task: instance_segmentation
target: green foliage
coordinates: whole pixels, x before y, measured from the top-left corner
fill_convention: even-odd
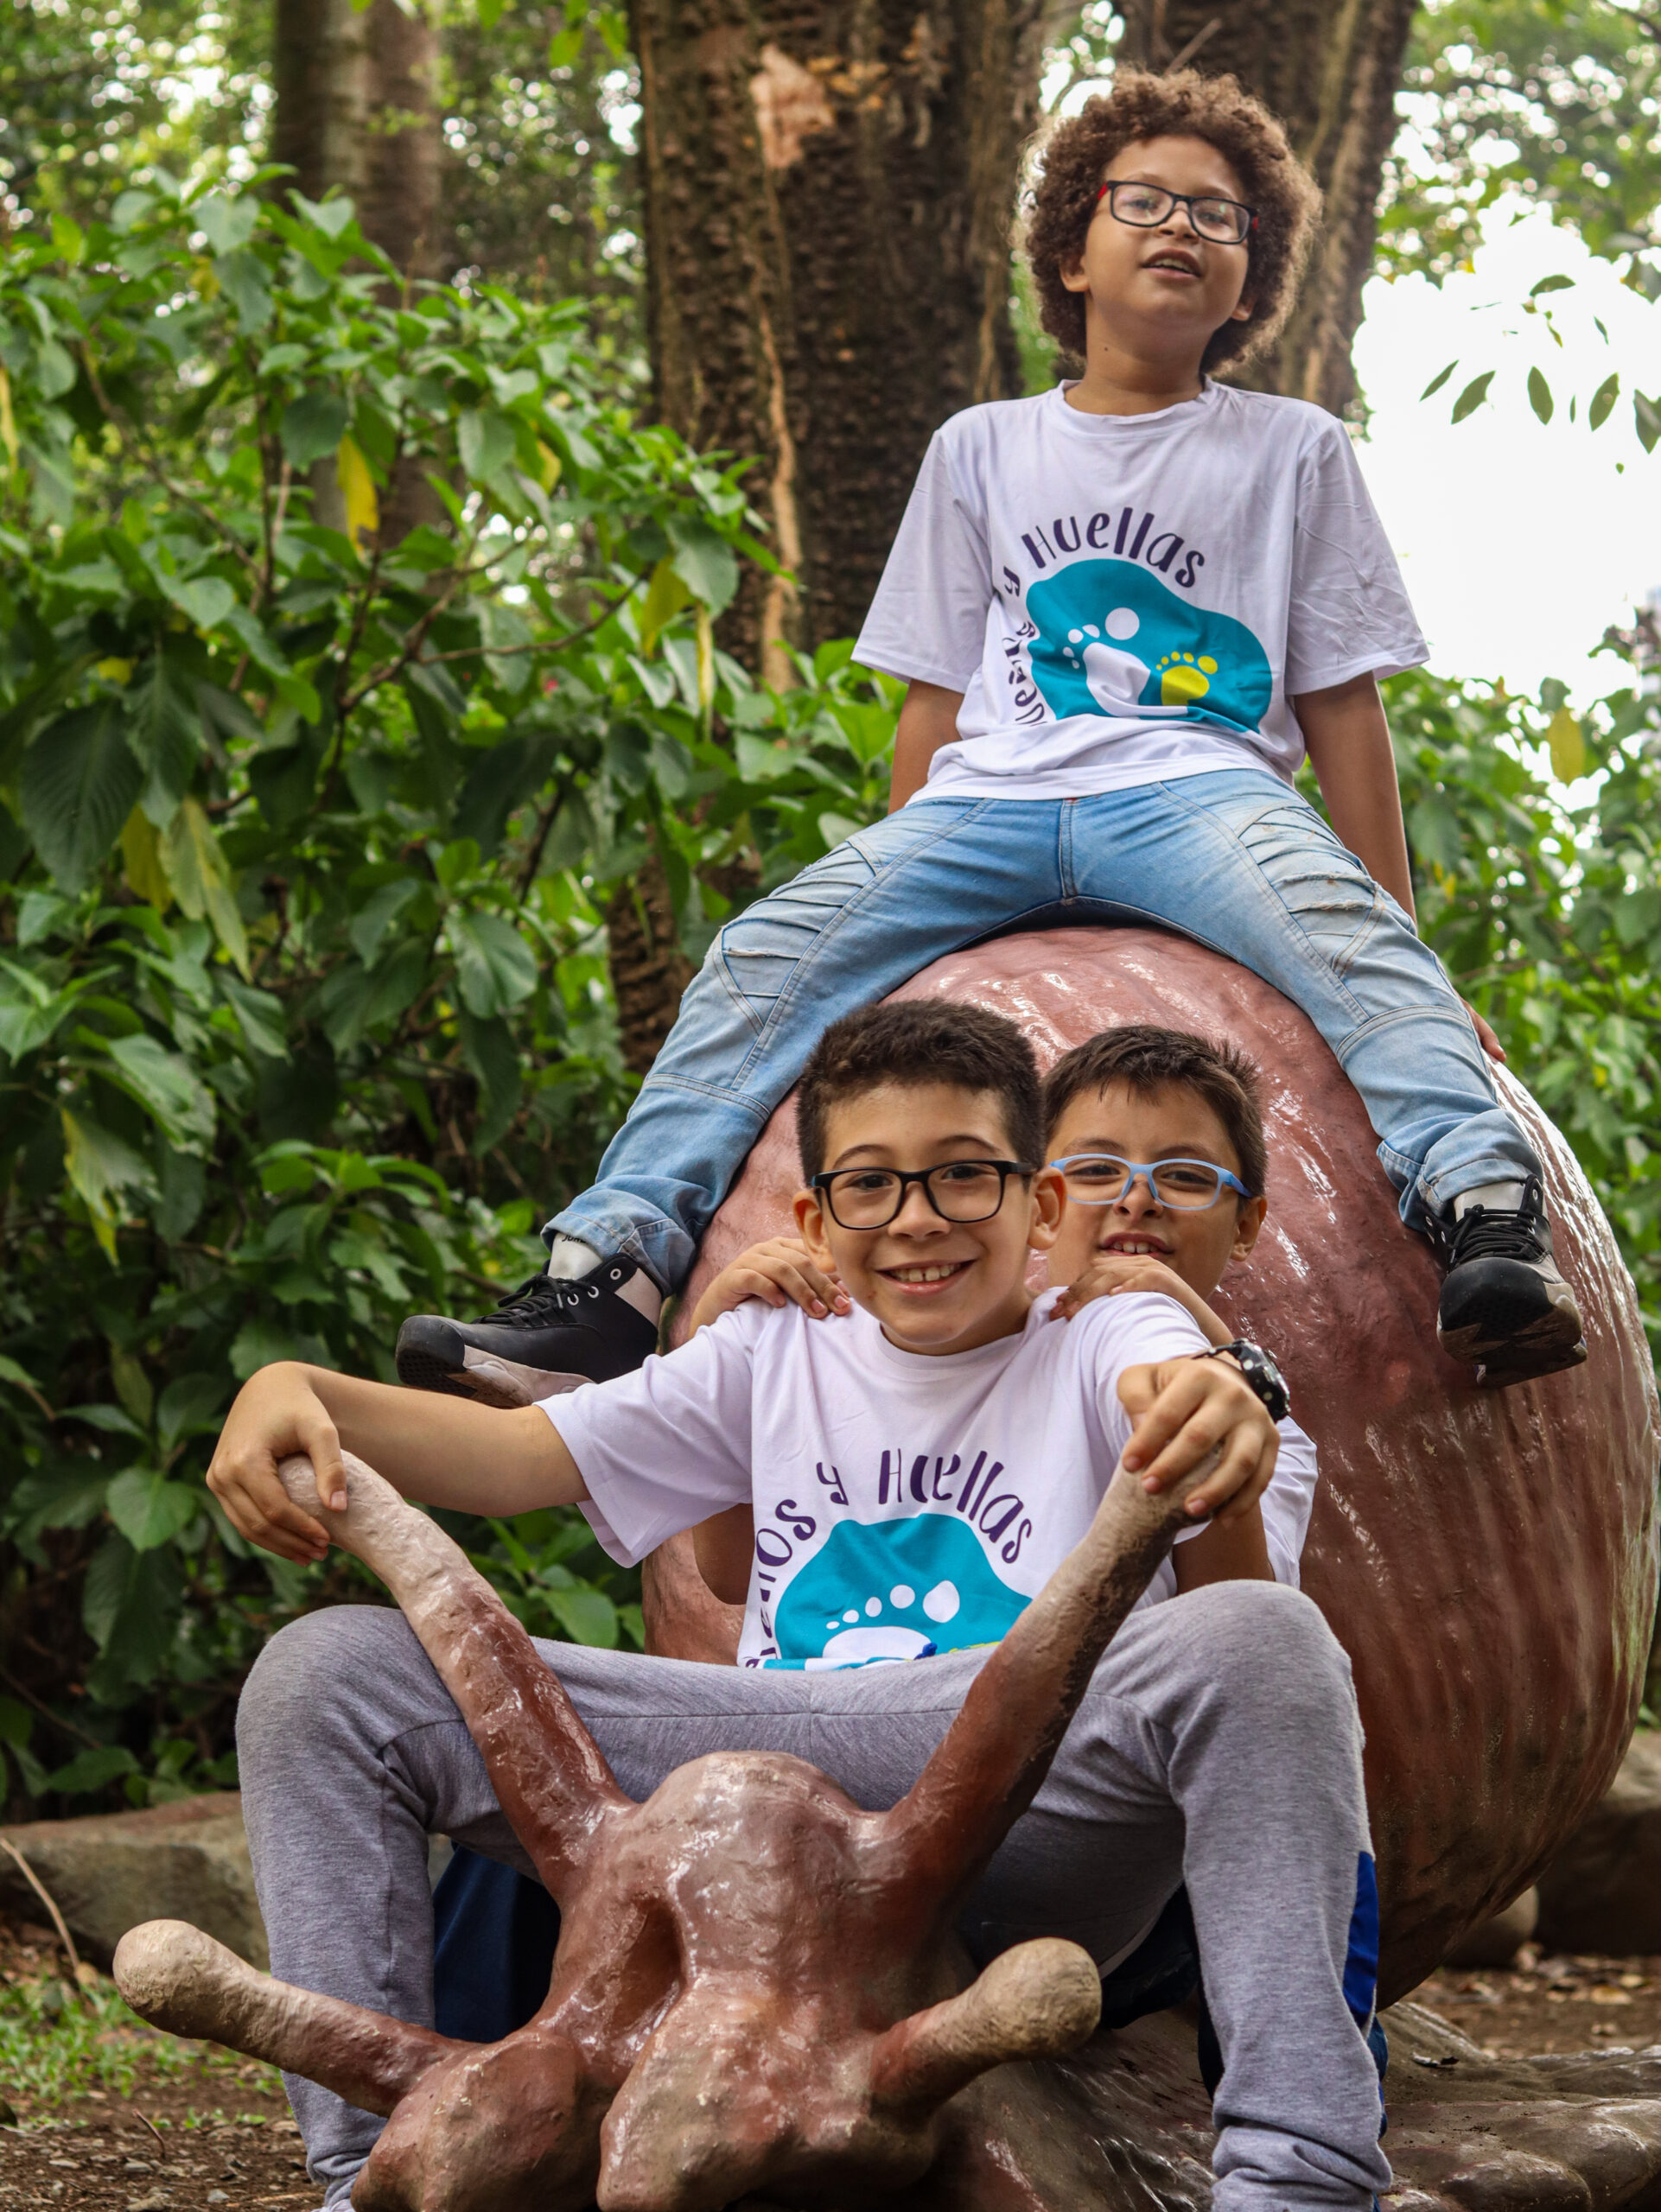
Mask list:
[[[1441,954],[1461,989],[1498,1029],[1517,1072],[1567,1136],[1611,1221],[1636,1281],[1653,1349],[1661,1351],[1661,1148],[1657,1135],[1661,1090],[1661,1009],[1652,983],[1661,950],[1661,701],[1652,686],[1620,689],[1584,717],[1568,710],[1562,685],[1548,682],[1537,702],[1510,696],[1499,686],[1450,683],[1420,672],[1394,679],[1387,690],[1414,864],[1421,931]]]
[[[530,1230],[588,1177],[628,1096],[608,991],[600,902],[655,853],[690,952],[700,954],[740,882],[777,880],[881,806],[895,693],[828,648],[784,699],[757,690],[713,640],[754,543],[740,484],[623,409],[576,307],[398,284],[339,200],[290,215],[252,199],[129,193],[110,222],[17,244],[0,269],[0,341],[15,440],[0,474],[0,1434],[11,1581],[3,1735],[20,1789],[71,1799],[118,1784],[138,1802],[225,1780],[232,1688],[265,1634],[296,1607],[351,1587],[350,1567],[306,1575],[246,1554],[202,1485],[212,1435],[239,1378],[284,1355],[387,1376],[397,1325],[410,1310],[487,1305],[533,1263]],[[639,1640],[635,1593],[573,1519],[529,1529],[457,1529],[540,1633]]]
[[[1661,85],[1661,13],[1651,0],[1630,7],[1607,0],[1452,0],[1419,13],[1406,73],[1408,136],[1395,153],[1380,230],[1381,266],[1389,273],[1416,271],[1439,278],[1469,260],[1480,237],[1483,212],[1509,194],[1521,194],[1579,232],[1594,252],[1624,264],[1626,279],[1653,299],[1660,293],[1661,143],[1655,130],[1655,105]]]
[[[214,2045],[188,2042],[150,2028],[128,2008],[111,1981],[100,1974],[79,1986],[48,1974],[10,1981],[0,1992],[0,2091],[50,2109],[96,2089],[127,2100],[143,2082],[198,2083],[207,2097],[235,2102],[239,2090],[280,2094],[280,2076],[272,2069]]]

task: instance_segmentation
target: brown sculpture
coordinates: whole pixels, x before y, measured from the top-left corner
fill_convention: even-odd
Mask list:
[[[1272,1347],[1287,1376],[1297,1418],[1318,1444],[1322,1477],[1304,1560],[1303,1582],[1352,1658],[1367,1743],[1367,1780],[1384,1915],[1381,2002],[1410,1991],[1459,1936],[1531,1883],[1612,1779],[1636,1716],[1656,1598],[1658,1415],[1653,1373],[1634,1292],[1609,1229],[1568,1146],[1523,1089],[1500,1071],[1499,1085],[1543,1158],[1558,1255],[1587,1319],[1588,1365],[1526,1386],[1491,1393],[1438,1351],[1433,1332],[1437,1275],[1428,1246],[1402,1228],[1361,1103],[1307,1016],[1250,971],[1189,941],[1156,930],[1079,928],[1014,935],[942,959],[896,995],[974,1001],[1017,1020],[1047,1065],[1063,1051],[1121,1021],[1152,1021],[1232,1039],[1263,1065],[1270,1168],[1270,1218],[1250,1268],[1226,1276],[1216,1303],[1241,1333]],[[778,1111],[708,1234],[682,1310],[743,1246],[792,1229],[788,1199],[799,1183],[792,1108]],[[685,1539],[648,1564],[647,1615],[656,1649],[692,1658],[731,1656],[737,1623],[698,1582]]]
[[[353,2193],[358,2212],[716,2212],[751,2191],[784,2188],[793,2204],[843,2206],[918,2182],[938,2156],[946,2102],[977,2076],[1008,2060],[1060,2056],[1085,2041],[1100,2018],[1100,1980],[1087,1952],[1053,1939],[1009,1950],[967,1986],[951,1929],[957,1906],[1037,1789],[1095,1664],[1182,1526],[1180,1502],[1199,1477],[1155,1499],[1123,1472],[1111,1484],[1089,1533],[990,1657],[913,1790],[888,1813],[864,1813],[816,1769],[779,1753],[712,1754],[677,1770],[644,1805],[627,1799],[531,1639],[454,1542],[370,1469],[347,1454],[348,1511],[325,1513],[304,1459],[283,1465],[290,1492],[387,1583],[469,1726],[505,1812],[563,1912],[562,1934],[548,2000],[530,2024],[495,2045],[470,2045],[270,1980],[183,1923],[153,1922],[123,1938],[113,1971],[130,2004],[155,2024],[280,2063],[390,2119]]]

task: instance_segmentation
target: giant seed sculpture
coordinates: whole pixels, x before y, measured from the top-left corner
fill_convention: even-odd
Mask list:
[[[122,1940],[114,1974],[136,2011],[173,2032],[211,2038],[313,2079],[389,2121],[353,2190],[356,2212],[716,2212],[750,2192],[786,2190],[792,2205],[849,2206],[916,2182],[937,2156],[946,2102],[977,2075],[1007,2060],[1061,2055],[1085,2041],[1100,2017],[1100,1981],[1086,1952],[1060,1940],[1030,1942],[1005,1953],[966,1987],[951,1929],[956,1907],[1038,1789],[1093,1667],[1174,1539],[1187,1489],[1152,1500],[1123,1472],[1111,1484],[1089,1534],[991,1656],[919,1782],[890,1812],[868,1814],[802,1760],[762,1752],[708,1755],[674,1772],[643,1805],[627,1798],[531,1641],[455,1545],[370,1468],[347,1455],[348,1510],[323,1512],[306,1459],[282,1467],[290,1492],[386,1582],[468,1724],[506,1813],[563,1914],[548,2000],[529,2024],[495,2045],[469,2045],[264,1976],[181,1922],[148,1923]]]

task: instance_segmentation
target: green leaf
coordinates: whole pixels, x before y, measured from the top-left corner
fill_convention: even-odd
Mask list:
[[[207,238],[210,250],[216,257],[232,254],[247,245],[257,226],[260,209],[260,201],[251,196],[228,198],[217,193],[197,202],[191,211],[195,221]]]
[[[365,967],[372,965],[385,932],[423,888],[418,878],[412,876],[379,887],[372,892],[349,925],[347,935]]]
[[[0,1740],[14,1746],[27,1745],[32,1731],[34,1716],[29,1707],[8,1696],[0,1696]]]
[[[141,1433],[148,1431],[154,1408],[154,1389],[139,1360],[130,1351],[112,1344],[109,1361],[118,1395],[124,1410]]]
[[[539,976],[536,957],[516,930],[500,916],[479,911],[456,911],[449,918],[449,936],[456,959],[460,994],[468,1011],[481,1020],[502,1014],[531,995]]]
[[[637,620],[642,654],[651,656],[659,633],[669,620],[690,601],[692,594],[670,556],[659,561],[640,606]]]
[[[147,1552],[169,1542],[187,1528],[205,1505],[205,1495],[185,1484],[169,1481],[161,1471],[135,1468],[118,1476],[109,1485],[105,1506],[114,1524],[137,1553]]]
[[[198,801],[187,798],[162,842],[162,857],[168,878],[181,910],[192,921],[208,918],[220,941],[245,977],[249,969],[246,938],[229,875],[211,824]]]
[[[191,784],[200,753],[200,730],[190,683],[165,651],[158,651],[144,662],[122,696],[127,714],[127,741],[146,772],[138,803],[152,828],[163,830],[171,821]]]
[[[1487,371],[1471,380],[1463,389],[1454,403],[1450,419],[1454,424],[1464,421],[1483,404],[1496,372]]]
[[[471,480],[487,484],[512,457],[517,448],[517,432],[512,420],[493,410],[468,410],[460,416],[457,426],[457,445],[463,468]]]
[[[1553,772],[1562,782],[1573,782],[1586,772],[1586,749],[1581,720],[1566,706],[1561,706],[1552,716],[1546,733]]]
[[[1448,380],[1458,365],[1458,360],[1456,357],[1429,381],[1419,397],[1422,401],[1427,400],[1436,393]]]
[[[61,888],[72,893],[83,889],[116,840],[143,783],[143,770],[126,741],[117,701],[110,697],[55,719],[39,733],[23,758],[21,782],[22,816],[41,861]]]
[[[1549,384],[1537,367],[1531,367],[1527,381],[1528,394],[1531,408],[1542,423],[1549,423],[1554,412],[1554,400]]]
[[[105,1680],[112,1688],[151,1679],[172,1640],[182,1595],[182,1573],[175,1554],[166,1545],[138,1553],[118,1531],[112,1531],[89,1563],[83,1587],[82,1622],[107,1663]]]
[[[80,1109],[60,1109],[65,1142],[65,1166],[69,1183],[85,1204],[96,1237],[113,1264],[116,1255],[114,1231],[118,1217],[117,1201],[124,1192],[153,1196],[157,1189],[155,1176],[148,1163],[121,1139]]]
[[[280,433],[283,452],[295,470],[304,470],[336,450],[347,426],[348,410],[346,402],[328,388],[315,387],[293,400],[284,410]]]
[[[285,1010],[280,998],[245,984],[220,970],[218,978],[220,986],[235,1013],[249,1049],[270,1058],[283,1059],[288,1057]]]
[[[480,1117],[474,1141],[474,1154],[480,1157],[498,1141],[515,1118],[522,1094],[522,1071],[518,1048],[507,1023],[500,1018],[480,1020],[464,1010],[460,1025],[463,1059],[479,1080],[480,1089]]]
[[[666,527],[675,550],[672,560],[673,569],[713,617],[725,611],[737,592],[739,567],[733,546],[708,524],[697,518],[672,518]]]
[[[45,1776],[46,1788],[67,1795],[89,1794],[103,1789],[111,1781],[140,1770],[133,1753],[120,1745],[84,1749],[64,1765]]]
[[[216,1123],[212,1094],[183,1056],[168,1051],[150,1034],[141,1033],[105,1042],[111,1078],[158,1123],[171,1142],[192,1151],[202,1151],[212,1141]]]
[[[215,260],[214,271],[226,296],[237,309],[239,334],[247,335],[260,330],[270,321],[276,308],[269,274],[259,255],[251,251],[237,251]]]
[[[210,631],[217,627],[237,604],[237,595],[231,585],[223,579],[209,575],[187,579],[166,578],[163,584],[169,600],[200,630]]]
[[[1600,428],[1612,411],[1620,390],[1620,378],[1618,372],[1611,374],[1599,388],[1589,404],[1588,420],[1589,429],[1594,431]]]
[[[1646,454],[1653,451],[1661,436],[1661,394],[1651,399],[1636,390],[1633,395],[1635,422],[1638,436]]]
[[[1528,296],[1531,299],[1573,287],[1576,280],[1568,275],[1554,274],[1541,279],[1531,287]]]
[[[579,1582],[569,1587],[550,1589],[546,1593],[548,1605],[569,1637],[577,1643],[614,1649],[618,1643],[618,1618],[613,1601],[601,1592]]]

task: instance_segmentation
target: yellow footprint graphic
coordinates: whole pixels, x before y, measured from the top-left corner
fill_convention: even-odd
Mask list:
[[[1208,655],[1197,657],[1188,653],[1167,654],[1158,664],[1161,684],[1161,703],[1168,706],[1186,706],[1207,694],[1211,687],[1209,678],[1218,671],[1218,663]]]

